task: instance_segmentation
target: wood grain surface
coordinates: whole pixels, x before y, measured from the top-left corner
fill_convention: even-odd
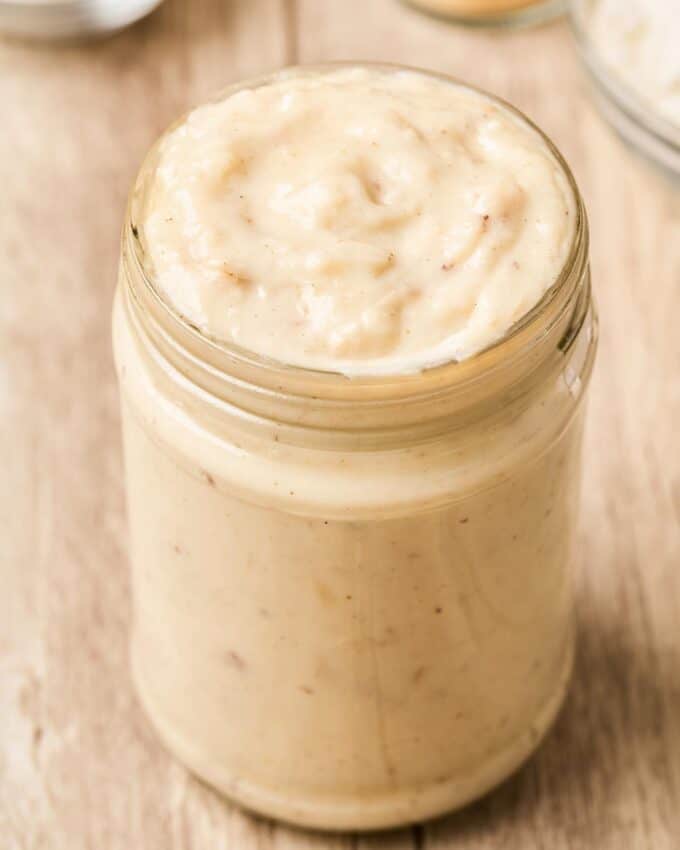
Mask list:
[[[680,844],[680,194],[621,145],[591,108],[568,31],[562,23],[530,31],[496,34],[459,30],[417,14],[393,0],[169,0],[146,21],[104,42],[55,49],[0,41],[0,578],[0,850],[410,850],[468,850],[677,850]],[[229,81],[290,63],[353,58],[391,60],[449,72],[515,101],[552,135],[574,168],[591,214],[593,271],[602,327],[600,356],[591,393],[582,532],[579,542],[579,653],[571,695],[554,731],[534,759],[499,790],[461,813],[412,830],[372,837],[311,835],[267,823],[239,812],[189,775],[163,751],[140,712],[129,682],[127,643],[130,609],[117,401],[110,349],[109,322],[124,196],[147,145],[179,112]]]

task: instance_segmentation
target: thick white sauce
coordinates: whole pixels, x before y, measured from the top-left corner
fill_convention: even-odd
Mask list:
[[[469,357],[498,339],[540,299],[560,275],[574,232],[575,202],[564,173],[541,136],[514,114],[476,92],[415,72],[354,68],[311,74],[292,72],[260,87],[242,91],[193,111],[161,144],[157,168],[141,230],[156,285],[179,312],[209,335],[286,363],[353,374],[413,372],[436,363]]]

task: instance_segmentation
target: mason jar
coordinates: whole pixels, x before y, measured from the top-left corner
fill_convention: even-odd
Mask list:
[[[542,23],[563,13],[565,9],[565,0],[403,0],[408,4],[418,9],[458,24],[474,26],[510,27]]]
[[[572,666],[573,647],[571,561],[577,519],[584,403],[596,349],[596,321],[591,296],[586,215],[577,187],[559,152],[545,139],[577,198],[575,231],[562,273],[540,302],[497,342],[475,356],[412,374],[353,378],[286,365],[210,337],[184,319],[160,293],[149,264],[142,231],[145,203],[159,150],[153,147],[132,190],[123,231],[120,279],[114,307],[114,348],[121,393],[134,606],[131,665],[139,698],[164,743],[182,762],[234,801],[267,816],[322,829],[372,829],[402,825],[442,813],[480,796],[515,770],[539,744],[563,702]]]

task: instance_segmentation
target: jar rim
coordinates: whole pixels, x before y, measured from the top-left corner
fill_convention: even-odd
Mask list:
[[[283,384],[295,383],[300,395],[314,398],[333,397],[339,390],[345,399],[348,388],[352,387],[358,398],[369,397],[378,388],[401,397],[421,394],[426,384],[441,388],[470,383],[477,376],[494,371],[512,348],[515,353],[545,336],[549,330],[544,320],[554,311],[553,324],[559,321],[583,275],[588,255],[588,230],[585,209],[575,178],[560,151],[548,136],[520,110],[502,98],[443,73],[406,65],[374,62],[341,61],[289,66],[274,72],[237,82],[219,91],[205,102],[209,103],[222,100],[242,90],[258,88],[289,77],[330,73],[341,69],[364,68],[390,73],[409,72],[439,80],[478,95],[506,111],[538,136],[565,176],[575,204],[575,224],[568,253],[554,281],[532,308],[511,325],[501,337],[470,357],[459,360],[448,359],[444,362],[409,372],[366,372],[350,375],[337,371],[305,367],[274,359],[210,334],[183,315],[154,283],[144,261],[144,250],[136,220],[135,205],[143,191],[143,178],[161,141],[186,119],[191,110],[186,112],[163,132],[148,152],[136,177],[128,199],[123,235],[124,258],[133,263],[135,276],[142,284],[142,295],[158,308],[166,326],[174,327],[192,347],[200,349],[204,357],[226,375],[246,373],[255,385],[280,389]],[[556,309],[560,301],[562,309]]]

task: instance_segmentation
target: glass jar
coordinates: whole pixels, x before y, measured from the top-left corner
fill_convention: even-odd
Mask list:
[[[418,9],[455,23],[473,26],[520,26],[542,23],[565,12],[565,0],[405,0],[406,3]]]
[[[370,829],[403,825],[461,806],[503,780],[537,747],[563,701],[572,663],[573,643],[570,561],[577,517],[583,404],[596,349],[596,323],[591,299],[585,210],[568,168],[555,150],[577,198],[577,223],[569,256],[561,275],[539,304],[497,343],[471,359],[408,375],[361,379],[289,367],[208,337],[185,320],[159,295],[145,257],[142,222],[148,185],[158,154],[153,148],[131,194],[123,232],[120,280],[114,308],[114,345],[121,392],[134,599],[133,674],[143,706],[169,749],[204,779],[244,807],[296,824],[327,829]]]

